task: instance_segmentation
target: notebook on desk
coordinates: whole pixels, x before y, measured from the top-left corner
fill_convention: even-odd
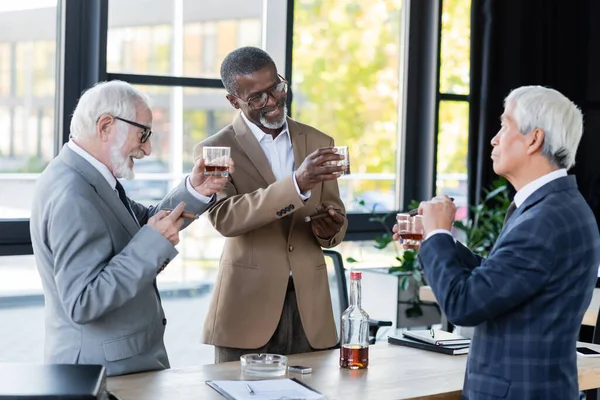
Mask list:
[[[206,381],[206,384],[215,390],[228,400],[276,400],[283,399],[322,400],[326,398],[320,393],[295,379],[246,380],[218,380]]]
[[[441,330],[430,329],[428,330],[411,330],[403,331],[403,336],[415,340],[439,346],[454,345],[470,345],[471,340],[460,335]]]
[[[452,345],[452,344],[441,346],[423,342],[411,339],[406,337],[400,336],[388,336],[388,343],[396,345],[404,346],[424,350],[436,352],[444,354],[455,355],[467,354],[469,352],[470,344],[464,344]]]

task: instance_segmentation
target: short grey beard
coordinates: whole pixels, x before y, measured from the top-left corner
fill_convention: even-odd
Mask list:
[[[283,115],[281,119],[281,120],[274,122],[270,122],[261,114],[259,118],[260,123],[265,127],[269,129],[279,129],[283,127],[286,121],[286,117],[288,112],[287,106],[288,105],[284,104],[283,111]]]

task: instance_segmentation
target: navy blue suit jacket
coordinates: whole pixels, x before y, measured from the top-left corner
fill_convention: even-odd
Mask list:
[[[487,260],[477,257],[447,234],[436,234],[423,242],[419,254],[424,273],[443,311],[452,323],[462,326],[476,326],[468,360],[463,395],[464,399],[578,399],[577,361],[575,347],[583,316],[591,300],[600,261],[600,240],[594,216],[586,202],[579,192],[573,175],[551,181],[534,192],[514,213],[506,223]]]

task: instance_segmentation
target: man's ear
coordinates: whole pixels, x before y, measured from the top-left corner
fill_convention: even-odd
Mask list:
[[[240,109],[240,107],[237,100],[234,96],[228,94],[226,97],[230,104],[236,109]]]
[[[545,134],[543,130],[539,128],[535,128],[529,136],[527,143],[528,147],[527,154],[532,154],[542,150],[545,137]]]
[[[96,125],[96,129],[97,137],[103,142],[107,142],[110,134],[112,130],[111,127],[114,121],[114,118],[107,114],[103,114],[98,120]]]

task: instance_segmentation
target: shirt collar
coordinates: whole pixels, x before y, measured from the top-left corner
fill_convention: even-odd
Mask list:
[[[524,186],[515,194],[514,201],[517,208],[531,195],[537,190],[546,184],[556,179],[567,176],[567,172],[566,169],[558,169],[540,177]]]
[[[268,135],[263,131],[255,124],[250,121],[242,111],[241,115],[247,125],[259,143]],[[287,141],[291,144],[291,139],[289,135],[288,124],[286,119],[282,128],[281,133],[277,137],[283,136],[287,137]]]
[[[78,145],[71,139],[67,144],[68,147],[87,161],[103,176],[110,186],[111,188],[115,189],[117,180],[105,164],[104,164],[95,158],[85,150]]]

